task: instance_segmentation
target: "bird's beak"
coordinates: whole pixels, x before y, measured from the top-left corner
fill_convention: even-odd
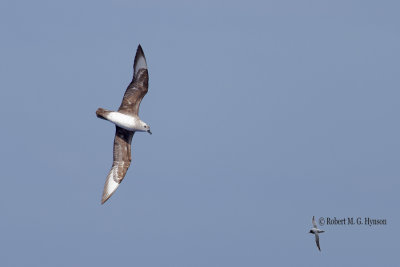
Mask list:
[[[146,131],[150,134],[152,134],[152,132],[150,130]]]

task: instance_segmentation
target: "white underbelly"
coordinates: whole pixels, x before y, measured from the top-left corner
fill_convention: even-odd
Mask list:
[[[110,112],[107,117],[108,120],[112,122],[118,126],[127,130],[133,131],[137,129],[137,127],[138,119],[132,116],[127,115],[117,112]]]

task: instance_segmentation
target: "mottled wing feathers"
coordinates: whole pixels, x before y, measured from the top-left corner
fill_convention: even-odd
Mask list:
[[[131,115],[138,116],[140,103],[143,98],[146,94],[148,90],[148,79],[149,79],[146,60],[142,49],[139,44],[136,54],[134,62],[134,73],[133,78],[127,89],[125,93],[120,107],[118,111],[127,115]]]
[[[131,143],[134,132],[126,130],[117,126],[116,127],[116,132],[114,141],[113,156],[113,164],[111,169],[107,177],[105,184],[101,203],[106,202],[116,190],[121,182],[123,180],[131,162]]]

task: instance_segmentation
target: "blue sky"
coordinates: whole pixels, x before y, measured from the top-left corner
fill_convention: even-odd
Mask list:
[[[2,133],[0,141],[3,169],[0,199],[1,221],[1,266],[169,266],[173,267],[222,266],[337,266],[345,264],[359,266],[396,266],[400,216],[398,210],[400,182],[399,73],[400,69],[399,2],[393,1],[165,1],[1,1],[0,6],[0,53]],[[134,53],[139,42],[143,47],[149,67],[150,88],[141,105],[141,118],[151,125],[153,135],[137,133],[133,141],[133,163],[117,192],[104,206],[100,205],[102,189],[112,162],[113,125],[95,117],[97,107],[117,109],[131,77]],[[316,248],[313,236],[308,233],[313,217],[366,217],[387,219],[386,226],[320,226],[327,232],[321,235],[321,253]]]

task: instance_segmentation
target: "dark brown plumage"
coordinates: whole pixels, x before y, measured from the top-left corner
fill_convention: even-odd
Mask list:
[[[133,78],[131,82],[127,88],[125,93],[121,104],[118,111],[124,114],[129,115],[138,116],[140,103],[148,91],[148,82],[149,78],[148,74],[148,70],[143,68],[140,69],[140,64],[140,60],[145,59],[143,51],[139,44],[135,58],[134,64],[134,73]],[[139,69],[135,69],[137,67]]]
[[[116,131],[114,140],[113,153],[113,162],[112,167],[107,177],[103,192],[101,204],[104,204],[111,196],[114,192],[108,193],[107,187],[112,178],[116,183],[120,184],[124,178],[129,167],[131,162],[131,144],[132,138],[134,134],[134,131],[129,131],[122,128],[116,126]]]

